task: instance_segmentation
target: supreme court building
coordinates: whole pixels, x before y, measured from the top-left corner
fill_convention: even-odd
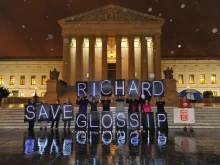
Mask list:
[[[63,80],[71,87],[75,86],[76,81],[98,81],[106,79],[112,80],[117,79],[126,79],[152,80],[165,79],[163,72],[168,67],[173,69],[173,78],[176,82],[176,91],[179,92],[187,88],[191,88],[203,92],[208,90],[213,91],[214,96],[220,96],[220,71],[215,69],[220,67],[220,60],[212,59],[176,59],[164,58],[161,54],[161,31],[165,20],[161,18],[113,5],[110,5],[100,8],[59,20],[58,22],[62,29],[63,45],[63,52],[58,59],[34,59],[10,58],[0,60],[0,84],[12,91],[18,91],[18,97],[30,97],[36,94],[43,97],[47,90],[47,81],[50,76],[50,71],[56,68],[60,73],[59,79]]]
[[[161,29],[164,22],[164,19],[117,6],[113,5],[110,5],[66,18],[62,19],[58,21],[62,29],[63,45],[62,77],[62,80],[68,83],[69,85],[74,86],[76,81],[97,81],[105,79],[113,80],[116,79],[137,79],[141,80],[161,79]]]

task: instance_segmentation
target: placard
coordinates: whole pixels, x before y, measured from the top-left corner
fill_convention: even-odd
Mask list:
[[[115,80],[115,96],[124,96],[125,94],[125,80],[123,79],[117,79],[119,80]]]
[[[159,112],[161,113],[156,113],[156,124],[157,130],[167,130],[168,128],[167,113],[165,112]]]
[[[86,130],[87,128],[87,114],[85,113],[76,113],[76,117],[75,130]]]
[[[33,105],[25,105],[24,112],[24,122],[31,121],[36,121],[36,107]]]
[[[60,115],[62,112],[61,105],[59,104],[51,104],[50,106],[49,117],[50,121],[54,121],[59,120],[60,116]]]
[[[102,80],[101,83],[101,95],[104,96],[111,96],[112,94],[112,82],[109,80]]]
[[[87,82],[83,81],[81,82],[77,81],[76,84],[76,89],[77,97],[81,98],[88,95],[87,92],[88,94],[88,86]]]
[[[139,80],[137,79],[133,79],[135,80],[128,80],[128,95],[131,96],[138,96],[139,94]]]
[[[37,116],[37,120],[40,121],[45,121],[49,120],[49,107],[50,109],[49,104],[45,103],[43,104],[38,104],[37,107],[37,114],[36,112]]]
[[[143,129],[146,130],[154,130],[155,129],[154,118],[154,113],[152,112],[143,112],[145,113],[141,113],[142,117],[142,121]]]
[[[195,115],[194,108],[174,108],[174,123],[195,123]]]
[[[88,130],[91,131],[99,131],[100,121],[99,123],[100,119],[100,114],[97,112],[92,112],[88,114]]]
[[[98,81],[89,81],[88,84],[88,97],[91,98],[100,98],[101,94],[100,86],[100,82]]]
[[[63,104],[62,107],[62,120],[65,121],[74,120],[73,105],[74,104]]]
[[[128,119],[129,123],[129,130],[139,130],[140,128],[140,113],[136,112],[134,113],[130,113],[128,114],[129,120]]]
[[[125,114],[125,112],[116,112],[115,117],[115,122],[116,130],[127,130],[127,120]]]
[[[113,129],[113,123],[112,112],[102,112],[101,115],[101,130],[105,131],[109,131]]]

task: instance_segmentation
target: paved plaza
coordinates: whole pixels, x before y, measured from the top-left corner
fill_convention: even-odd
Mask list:
[[[28,132],[27,129],[0,129],[0,165],[25,165],[30,164],[35,165],[48,165],[69,164],[73,165],[78,164],[84,164],[99,165],[103,164],[108,165],[128,165],[144,164],[157,165],[218,165],[220,161],[220,150],[219,143],[220,129],[197,129],[193,132],[187,131],[185,132],[180,129],[171,129],[167,132],[156,131],[154,132],[132,131],[120,132],[120,134],[124,136],[118,136],[118,132],[86,132],[70,130],[70,132],[61,129],[57,130],[47,130],[41,131],[35,128],[34,132]]]

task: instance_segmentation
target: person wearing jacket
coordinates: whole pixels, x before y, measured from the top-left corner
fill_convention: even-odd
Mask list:
[[[183,97],[182,101],[179,102],[178,107],[179,108],[191,108],[192,106],[189,100],[188,101],[186,96],[183,96]],[[186,131],[187,129],[186,124],[185,122],[183,130]],[[189,124],[190,130],[191,131],[193,131],[192,124]]]

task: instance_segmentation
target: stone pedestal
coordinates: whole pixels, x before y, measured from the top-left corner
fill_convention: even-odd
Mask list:
[[[44,98],[46,102],[46,103],[50,103],[51,104],[56,102],[56,100],[65,89],[67,86],[61,83],[57,80],[54,80],[51,79],[47,80],[47,90],[45,94]]]
[[[179,101],[178,92],[176,90],[176,80],[174,79],[164,79],[164,91],[165,95],[164,93],[166,100],[166,106],[178,106]]]

